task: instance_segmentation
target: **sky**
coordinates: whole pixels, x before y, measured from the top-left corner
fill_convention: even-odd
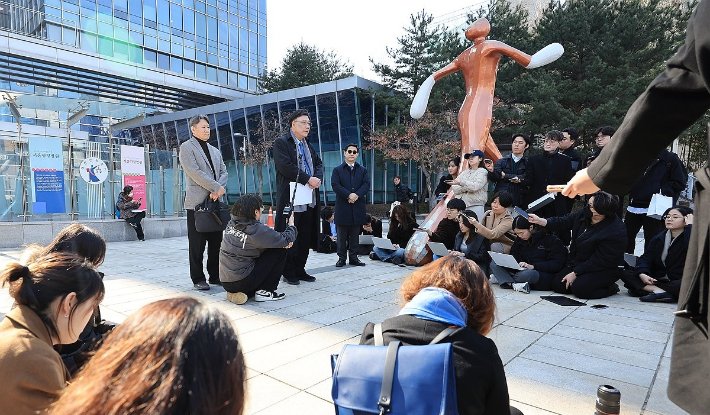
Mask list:
[[[346,60],[353,65],[353,72],[361,77],[379,82],[379,78],[372,70],[372,66],[369,61],[370,56],[378,63],[391,63],[386,53],[386,47],[394,48],[398,46],[397,39],[405,34],[403,27],[410,26],[410,15],[415,14],[423,9],[435,17],[435,21],[443,21],[458,15],[465,14],[449,23],[464,24],[466,10],[470,8],[475,10],[488,1],[474,0],[357,0],[353,1],[333,0],[267,0],[267,57],[269,70],[278,68],[288,49],[301,41],[325,51],[334,51],[341,60]]]

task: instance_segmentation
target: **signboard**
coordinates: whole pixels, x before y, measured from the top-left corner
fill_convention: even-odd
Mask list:
[[[143,147],[121,145],[121,160],[122,182],[123,187],[130,185],[133,187],[133,200],[142,199],[141,205],[138,209],[145,209],[146,184],[145,175],[145,160]]]
[[[101,159],[94,157],[88,157],[82,161],[79,167],[81,177],[89,184],[100,184],[104,182],[108,176],[108,169],[105,163]]]
[[[31,176],[32,210],[33,214],[50,213],[66,213],[65,200],[62,143],[61,138],[29,137],[29,145]]]

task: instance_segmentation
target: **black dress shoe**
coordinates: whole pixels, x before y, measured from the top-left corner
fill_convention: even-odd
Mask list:
[[[345,260],[341,258],[336,262],[335,267],[343,267],[346,263],[346,261]]]
[[[660,293],[652,293],[645,296],[639,298],[640,301],[645,302],[656,302],[671,303],[676,301],[671,295],[666,292]]]
[[[194,283],[194,287],[195,289],[203,291],[210,290],[210,285],[205,281],[200,281],[202,282]]]
[[[301,281],[312,282],[316,281],[316,277],[313,276],[308,274],[305,274],[300,276],[297,278]]]
[[[298,279],[292,280],[285,277],[282,280],[288,284],[293,285],[300,285],[300,280]]]
[[[365,266],[366,264],[361,261],[358,259],[359,260],[351,261],[350,260],[350,265],[357,266]]]

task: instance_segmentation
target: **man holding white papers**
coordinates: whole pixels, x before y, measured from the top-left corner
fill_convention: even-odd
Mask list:
[[[302,281],[314,282],[316,278],[306,273],[305,266],[311,248],[316,249],[318,236],[319,188],[323,179],[323,164],[317,153],[306,138],[310,134],[311,123],[308,111],[301,109],[293,112],[289,117],[290,130],[288,134],[276,140],[273,146],[273,154],[276,171],[277,197],[275,225],[275,231],[282,232],[286,229],[286,217],[283,213],[285,207],[290,205],[294,195],[291,191],[290,183],[295,182],[308,187],[311,191],[310,203],[304,204],[294,204],[293,208],[295,225],[298,231],[298,236],[292,248],[289,249],[283,275],[288,284],[297,285]]]

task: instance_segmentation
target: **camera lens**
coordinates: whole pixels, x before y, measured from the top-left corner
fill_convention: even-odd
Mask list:
[[[620,414],[620,401],[621,395],[619,390],[610,385],[600,385],[597,390],[596,408],[595,415],[616,415]]]

